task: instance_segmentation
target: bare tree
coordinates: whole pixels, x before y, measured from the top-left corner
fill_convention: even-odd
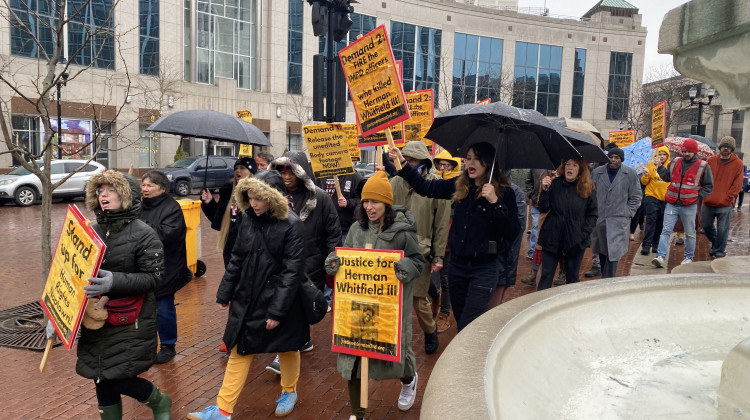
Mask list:
[[[91,148],[90,162],[101,147],[100,139],[105,126],[105,108],[109,106],[115,108],[114,119],[121,113],[124,104],[114,105],[114,89],[123,85],[131,86],[129,74],[121,53],[120,40],[115,32],[114,12],[118,7],[119,0],[113,0],[108,10],[97,9],[97,26],[89,25],[80,30],[86,14],[92,12],[90,0],[77,3],[70,9],[66,8],[73,3],[63,1],[44,3],[52,6],[50,10],[37,9],[36,2],[15,1],[12,8],[9,0],[0,0],[0,18],[6,21],[11,29],[12,50],[21,54],[0,57],[0,83],[19,101],[39,115],[44,129],[43,149],[36,153],[30,148],[14,140],[10,117],[11,109],[10,103],[5,100],[0,101],[0,131],[7,149],[0,154],[10,153],[21,165],[40,179],[42,186],[41,196],[42,204],[42,282],[46,280],[52,257],[51,248],[51,193],[69,178],[72,174],[56,182],[51,181],[51,161],[61,145],[62,136],[58,136],[50,123],[50,119],[58,117],[51,98],[58,84],[65,84],[84,76],[93,80],[96,85],[101,87],[84,108],[94,121],[90,142],[78,149],[63,150],[65,155],[74,155],[86,148]],[[64,35],[70,27],[76,27],[77,44],[68,48],[68,61],[61,60],[64,49]],[[102,64],[100,60],[109,60],[102,67],[118,65],[123,67],[117,74],[103,71],[97,72],[93,71],[95,63]],[[28,51],[33,51],[39,57],[36,61],[28,58]],[[108,133],[115,138],[119,133]],[[41,166],[36,163],[39,158],[42,162]],[[126,127],[126,122],[119,129]]]

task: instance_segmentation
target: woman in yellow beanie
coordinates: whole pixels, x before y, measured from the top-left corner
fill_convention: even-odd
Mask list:
[[[402,387],[398,402],[399,409],[405,411],[412,407],[415,399],[418,379],[415,367],[415,355],[412,348],[412,317],[413,280],[417,278],[427,263],[420,251],[416,234],[417,229],[414,215],[404,206],[393,206],[393,194],[391,186],[385,173],[380,171],[366,181],[362,191],[360,204],[355,215],[358,222],[352,225],[344,245],[349,248],[364,248],[366,244],[371,244],[374,249],[404,250],[404,258],[395,263],[395,273],[399,281],[403,283],[401,331],[401,364],[373,359],[369,361],[369,378],[378,380],[387,379],[401,379]],[[348,387],[352,412],[350,419],[364,419],[366,410],[360,406],[360,357],[346,354],[338,354],[337,368],[342,377],[348,380]],[[328,274],[334,275],[339,267],[339,258],[332,252],[325,261]]]

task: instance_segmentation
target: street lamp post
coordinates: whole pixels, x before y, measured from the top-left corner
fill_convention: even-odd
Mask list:
[[[703,105],[707,106],[711,104],[712,100],[715,95],[715,89],[712,87],[708,87],[704,92],[704,84],[700,84],[700,96],[698,96],[698,89],[696,86],[692,86],[688,91],[691,105],[698,104],[698,123],[696,133],[691,133],[706,137],[705,136],[705,128],[702,124]],[[704,98],[708,98],[707,102],[702,101]]]
[[[70,75],[66,72],[61,73],[61,77],[56,84],[57,92],[57,140],[58,144],[57,157],[58,159],[62,159],[62,132],[61,109],[61,90],[62,86],[65,86],[69,76]],[[65,58],[61,58],[59,64],[65,64],[66,61]]]

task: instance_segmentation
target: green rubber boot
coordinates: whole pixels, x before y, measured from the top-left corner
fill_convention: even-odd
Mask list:
[[[153,385],[153,391],[145,403],[153,412],[155,420],[171,420],[171,407],[172,403],[171,398],[168,394],[160,392],[157,386]]]
[[[108,406],[99,406],[98,408],[101,420],[122,420],[122,400],[120,402],[114,405]]]

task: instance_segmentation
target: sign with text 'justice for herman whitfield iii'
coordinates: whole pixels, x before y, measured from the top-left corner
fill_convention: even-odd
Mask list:
[[[400,363],[401,334],[402,300],[403,287],[395,274],[395,263],[403,258],[403,251],[342,248],[336,248],[336,254],[340,259],[340,266],[335,278],[333,333],[332,351],[342,353]]]
[[[358,124],[363,137],[367,137],[376,132],[408,119],[409,114],[402,85],[399,81],[396,65],[384,25],[381,25],[340,51],[339,56],[350,92]]]

